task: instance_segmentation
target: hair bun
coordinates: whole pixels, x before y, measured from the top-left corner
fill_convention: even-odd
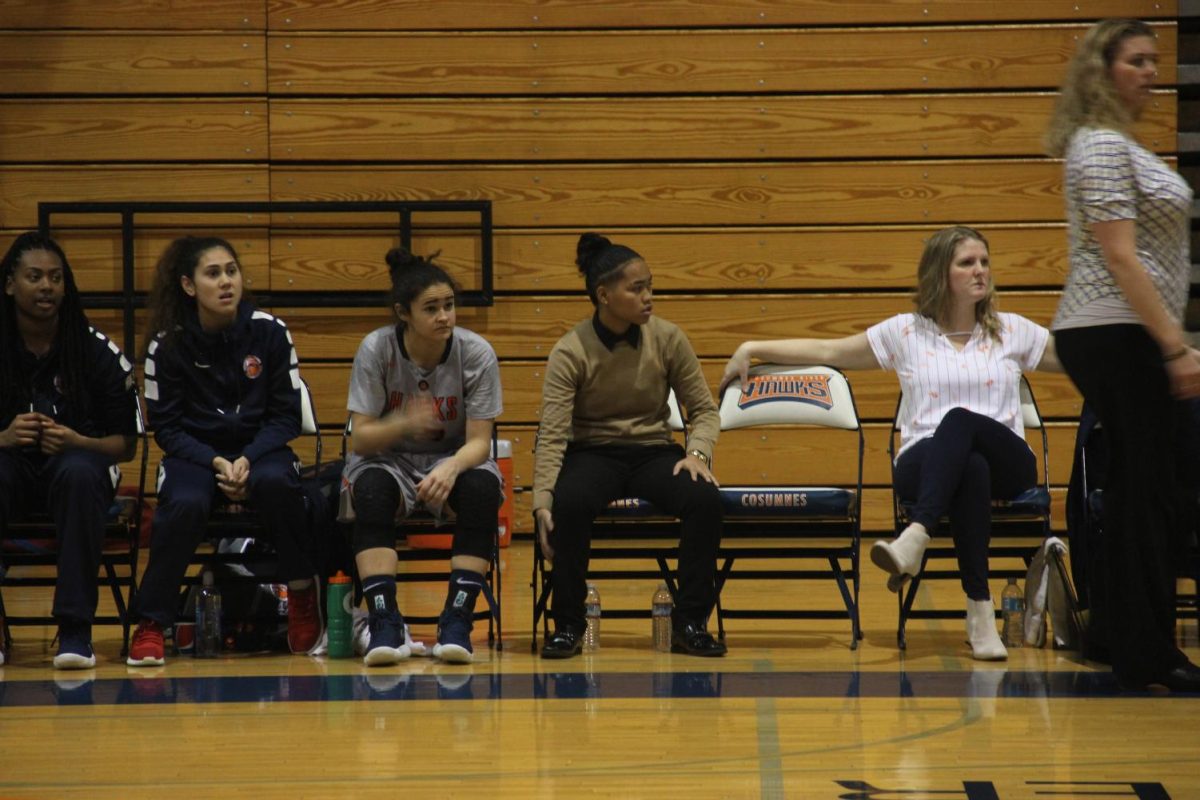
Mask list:
[[[580,236],[577,246],[576,264],[581,272],[586,276],[587,264],[604,250],[612,245],[610,240],[602,235],[592,232],[586,232]]]
[[[411,267],[419,264],[424,260],[413,254],[403,246],[399,246],[393,248],[387,252],[385,259],[391,274],[406,270]]]

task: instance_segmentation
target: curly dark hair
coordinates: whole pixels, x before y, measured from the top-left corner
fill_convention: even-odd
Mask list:
[[[234,247],[225,239],[215,236],[185,236],[176,239],[169,244],[160,257],[155,268],[155,278],[148,302],[151,313],[144,344],[146,348],[162,331],[164,345],[170,345],[187,311],[196,309],[196,301],[183,290],[180,277],[193,278],[201,256],[209,250],[218,247],[226,249],[240,265],[240,259]],[[249,294],[243,289],[243,299]]]

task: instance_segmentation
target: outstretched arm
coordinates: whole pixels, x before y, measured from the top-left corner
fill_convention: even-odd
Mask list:
[[[827,365],[842,369],[875,369],[880,367],[871,347],[866,332],[847,337],[835,339],[797,339],[758,341],[748,341],[741,344],[727,363],[720,385],[720,392],[736,378],[746,381],[749,368],[752,360],[783,365]]]

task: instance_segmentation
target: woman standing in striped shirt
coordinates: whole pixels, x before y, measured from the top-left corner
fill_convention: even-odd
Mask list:
[[[896,371],[904,394],[898,414],[901,443],[895,466],[895,491],[902,497],[916,499],[909,526],[892,542],[876,541],[871,550],[872,561],[890,574],[888,588],[898,593],[908,579],[919,573],[930,533],[948,513],[967,602],[967,632],[974,659],[999,660],[1008,656],[996,629],[993,601],[987,584],[991,499],[1012,497],[1036,484],[1036,460],[1024,437],[1018,388],[1023,370],[1059,370],[1049,331],[1021,316],[997,312],[987,240],[978,231],[957,225],[940,231],[928,239],[918,268],[917,311],[891,317],[854,336],[831,340],[801,339],[742,343],[727,364],[721,387],[738,377],[745,382],[751,359],[780,364],[824,364],[847,369],[884,369]]]
[[[1065,158],[1064,192],[1068,224],[1070,271],[1053,325],[1065,370],[1100,419],[1110,454],[1104,497],[1102,547],[1088,568],[1090,613],[1084,653],[1110,663],[1121,684],[1134,689],[1157,683],[1178,691],[1200,691],[1200,671],[1174,643],[1175,559],[1194,524],[1195,486],[1186,485],[1182,448],[1188,423],[1180,399],[1200,397],[1200,353],[1188,346],[1182,323],[1190,282],[1190,220],[1192,191],[1180,175],[1133,139],[1132,128],[1151,98],[1157,74],[1158,50],[1153,29],[1137,20],[1115,19],[1099,22],[1086,34],[1070,64],[1046,139],[1050,155]]]

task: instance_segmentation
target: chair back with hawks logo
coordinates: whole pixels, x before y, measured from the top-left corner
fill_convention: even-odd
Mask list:
[[[733,608],[718,599],[718,631],[723,635],[725,620],[738,618],[783,619],[850,619],[852,650],[862,638],[859,609],[859,561],[864,440],[850,383],[840,370],[827,366],[782,366],[765,364],[752,367],[745,384],[735,381],[725,388],[720,401],[721,449],[754,452],[758,445],[791,428],[791,435],[803,435],[807,428],[858,456],[832,464],[823,458],[817,463],[797,456],[780,469],[773,465],[776,477],[749,485],[722,485],[720,489],[725,525],[718,561],[718,594],[728,580],[828,580],[836,590],[840,603],[822,603],[813,593],[790,590],[770,608]],[[781,562],[771,569],[743,566],[765,560]]]
[[[679,522],[643,498],[627,497],[612,501],[593,522],[591,552],[589,562],[588,580],[619,579],[660,580],[666,582],[674,596],[677,578],[667,559],[678,559]],[[532,620],[532,649],[536,652],[539,622],[544,636],[550,636],[548,611],[551,589],[551,565],[541,552],[536,536],[531,584],[535,591]],[[686,431],[685,415],[672,388],[667,397],[668,424],[674,432]],[[610,618],[641,618],[650,616],[650,609],[640,605],[636,608],[617,608],[614,603],[606,601],[603,614]],[[617,569],[605,562],[622,562],[621,568]]]
[[[991,513],[992,535],[989,547],[989,560],[1001,562],[988,570],[991,579],[1025,578],[1030,563],[1045,539],[1051,533],[1048,452],[1048,436],[1028,379],[1023,375],[1019,385],[1022,419],[1027,437],[1040,437],[1041,471],[1037,484],[1014,497],[993,500]],[[913,607],[921,582],[931,580],[960,580],[955,550],[950,537],[932,532],[933,538],[925,553],[924,567],[918,577],[912,579],[898,594],[898,615],[897,642],[900,649],[906,649],[906,623],[911,618],[964,618],[965,611]],[[899,416],[903,401],[903,394],[898,399],[888,450],[893,476],[893,498],[894,528],[897,535],[909,524],[914,498],[901,498],[894,490],[895,457],[899,447]]]

